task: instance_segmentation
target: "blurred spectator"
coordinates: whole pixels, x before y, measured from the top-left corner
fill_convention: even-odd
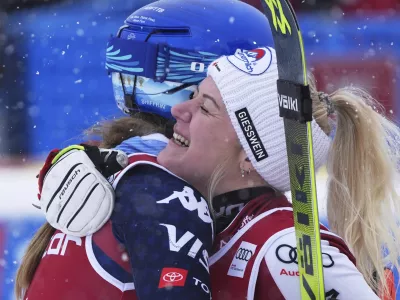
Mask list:
[[[341,9],[346,12],[359,12],[357,13],[364,12],[380,12],[393,10],[393,11],[399,8],[400,4],[399,0],[336,0]]]

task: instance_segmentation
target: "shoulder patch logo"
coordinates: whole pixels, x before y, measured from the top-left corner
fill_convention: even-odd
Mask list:
[[[254,256],[257,245],[248,242],[242,241],[239,247],[236,252],[233,260],[229,268],[228,275],[231,276],[236,277],[243,278],[248,263],[250,259]]]
[[[272,52],[269,48],[264,47],[251,50],[247,50],[237,49],[235,54],[227,57],[228,61],[237,68],[242,71],[248,74],[253,75],[258,75],[262,74],[268,70],[272,62]]]

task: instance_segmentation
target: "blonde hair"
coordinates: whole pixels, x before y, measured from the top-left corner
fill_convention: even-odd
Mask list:
[[[154,133],[166,134],[168,120],[160,116],[154,114],[138,112],[129,117],[124,117],[112,120],[106,120],[95,125],[86,130],[84,134],[89,137],[100,137],[101,141],[100,147],[104,148],[113,148],[120,144],[125,140],[131,137],[148,135]]]
[[[335,130],[334,137],[328,157],[327,165],[328,175],[328,196],[327,200],[328,220],[331,229],[344,239],[351,249],[356,258],[358,268],[371,288],[378,292],[379,281],[384,291],[388,291],[387,276],[384,275],[385,268],[389,262],[395,267],[399,267],[398,260],[400,253],[400,232],[397,219],[400,214],[399,198],[396,192],[397,168],[400,131],[398,127],[384,116],[382,106],[365,91],[359,88],[349,87],[340,89],[329,96],[334,109],[333,120],[327,113],[327,104],[319,99],[314,81],[310,79],[310,85],[313,102],[313,116],[325,133],[330,134]]]
[[[30,242],[24,255],[22,259],[22,262],[17,272],[14,289],[15,291],[16,299],[22,299],[29,285],[33,279],[34,275],[43,255],[46,248],[51,239],[51,238],[55,231],[56,230],[47,223],[45,223],[36,233]]]
[[[130,117],[124,117],[109,121],[105,121],[95,125],[89,129],[85,131],[85,135],[89,137],[98,136],[102,141],[100,146],[104,148],[113,148],[130,137],[147,135],[153,133],[160,133],[165,134],[167,130],[167,120],[163,117],[152,114],[142,113],[139,112]],[[36,233],[32,239],[22,259],[21,264],[17,272],[15,287],[15,292],[17,299],[22,299],[27,289],[32,281],[37,268],[42,258],[43,254],[55,231],[53,227],[46,222]]]

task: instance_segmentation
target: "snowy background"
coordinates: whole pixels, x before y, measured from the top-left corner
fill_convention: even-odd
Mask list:
[[[41,213],[30,204],[37,194],[36,178],[41,162],[49,150],[81,141],[83,130],[99,120],[120,115],[113,100],[111,82],[104,69],[105,47],[109,36],[115,33],[126,17],[139,6],[152,2],[148,0],[0,0],[0,299],[9,300],[14,299],[12,291],[15,272],[26,244],[43,221]],[[389,115],[398,120],[400,116],[398,109],[400,42],[400,0],[293,0],[303,34],[309,67],[313,69],[317,77],[320,90],[331,92],[339,86],[354,84],[370,90],[385,106]],[[325,218],[324,202],[326,173],[322,170],[318,175],[318,189],[321,217]],[[258,4],[259,0],[246,0]]]

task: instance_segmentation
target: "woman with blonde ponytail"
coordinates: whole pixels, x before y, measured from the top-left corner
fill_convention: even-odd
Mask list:
[[[343,238],[350,247],[357,260],[357,267],[363,275],[369,285],[376,291],[381,287],[381,292],[386,294],[390,292],[391,279],[385,276],[385,269],[390,264],[394,267],[399,268],[398,259],[400,255],[400,232],[398,221],[400,214],[400,200],[395,188],[399,178],[398,165],[398,157],[400,132],[398,127],[384,116],[382,106],[365,91],[361,89],[352,87],[340,89],[328,96],[318,97],[314,84],[312,90],[314,110],[314,117],[326,134],[334,136],[327,160],[328,180],[328,192],[327,203],[328,219],[331,230]]]

